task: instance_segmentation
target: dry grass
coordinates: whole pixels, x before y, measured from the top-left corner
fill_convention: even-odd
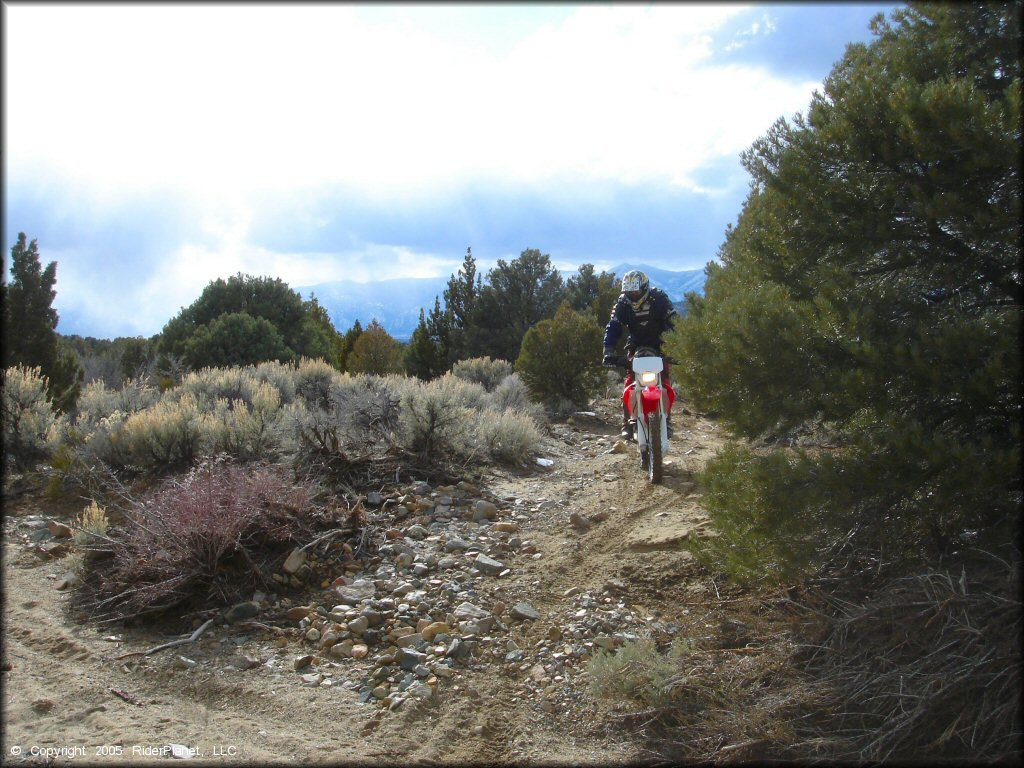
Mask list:
[[[679,632],[695,641],[690,651],[673,660],[667,655],[617,665],[617,679],[604,687],[618,692],[621,704],[614,720],[646,739],[652,760],[673,762],[814,761],[862,763],[884,761],[1019,763],[1022,757],[1021,699],[1021,605],[1018,566],[990,556],[955,574],[932,572],[879,581],[863,574],[846,574],[828,589],[807,589],[798,600],[786,594],[747,593],[734,601],[708,598],[706,611]],[[675,673],[666,676],[668,662],[675,664]]]
[[[804,668],[832,692],[834,706],[801,736],[804,749],[824,752],[838,759],[866,761],[929,759],[963,761],[1018,761],[1022,758],[1020,710],[1022,621],[1019,567],[997,558],[973,561],[973,574],[963,565],[959,574],[931,572],[890,580],[860,600],[845,599],[837,594],[819,595],[807,607],[829,617],[830,630],[820,646],[809,650]]]

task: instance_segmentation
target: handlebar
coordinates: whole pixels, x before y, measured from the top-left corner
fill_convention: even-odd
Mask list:
[[[631,359],[626,356],[614,356],[607,362],[603,362],[604,367],[612,368],[619,367],[626,369],[627,371],[632,370]],[[662,358],[666,364],[675,364],[677,361],[672,358],[663,355]]]

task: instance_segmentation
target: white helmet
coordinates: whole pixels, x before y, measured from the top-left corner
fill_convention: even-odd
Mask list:
[[[646,299],[649,292],[649,280],[644,272],[637,270],[631,270],[625,274],[622,280],[621,287],[622,292],[631,303],[634,308],[638,308]]]

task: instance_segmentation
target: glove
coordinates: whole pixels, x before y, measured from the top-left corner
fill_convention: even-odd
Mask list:
[[[614,367],[616,363],[615,358],[614,352],[614,348],[604,347],[604,354],[602,362],[602,365],[606,367]]]

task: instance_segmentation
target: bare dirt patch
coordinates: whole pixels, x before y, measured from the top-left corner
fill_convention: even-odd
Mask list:
[[[665,636],[676,621],[690,621],[716,587],[680,544],[689,537],[710,536],[694,474],[723,441],[714,422],[676,408],[674,436],[662,485],[648,485],[632,445],[625,453],[612,452],[618,430],[612,403],[599,403],[595,415],[579,414],[553,426],[541,454],[553,464],[492,473],[485,484],[488,493],[522,514],[519,535],[533,544],[533,554],[517,559],[507,576],[486,580],[480,589],[488,599],[531,604],[540,618],[513,624],[492,651],[474,658],[438,686],[435,698],[389,710],[361,701],[345,683],[366,676],[370,662],[351,658],[334,666],[331,686],[308,687],[288,662],[303,649],[299,641],[253,627],[212,626],[196,643],[147,656],[117,657],[151,648],[195,629],[179,626],[175,632],[76,623],[68,614],[69,591],[56,589],[68,569],[63,559],[38,557],[30,540],[41,519],[69,520],[83,505],[56,505],[29,495],[7,504],[4,537],[3,763],[158,763],[171,758],[170,744],[188,748],[193,761],[226,763],[521,764],[631,764],[648,755],[640,736],[603,726],[611,704],[590,697],[584,664],[563,653],[552,662],[536,655],[539,645],[556,652],[584,613],[599,631]],[[508,641],[524,651],[521,663],[504,659]],[[259,661],[250,670],[239,659]]]

